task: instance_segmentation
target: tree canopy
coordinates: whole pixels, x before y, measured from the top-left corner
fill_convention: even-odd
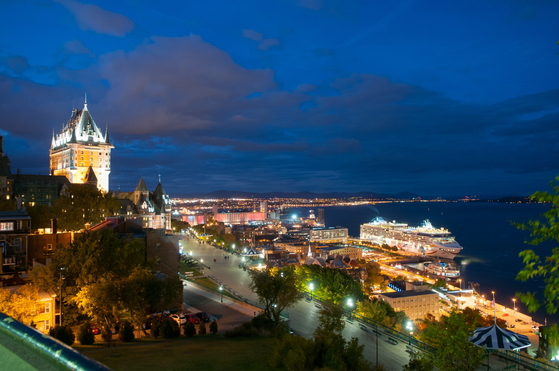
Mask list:
[[[118,199],[111,197],[108,193],[104,193],[95,187],[87,184],[72,184],[69,188],[69,194],[60,197],[56,199],[52,208],[52,213],[57,217],[59,228],[63,230],[79,230],[83,229],[86,223],[94,225],[104,220],[105,217],[113,215],[119,211],[120,207],[120,203]]]
[[[423,321],[423,329],[420,333],[420,338],[425,341],[437,347],[436,353],[432,354],[431,359],[434,365],[441,371],[473,371],[477,370],[483,359],[483,350],[469,342],[468,338],[472,335],[475,328],[475,320],[470,316],[468,320],[462,311],[453,310],[448,317],[444,316],[438,321],[431,317]]]
[[[54,290],[61,285],[64,289],[63,299],[66,305],[75,306],[81,314],[106,323],[116,321],[120,311],[126,311],[132,319],[139,322],[147,309],[161,302],[168,303],[179,296],[183,286],[178,277],[157,277],[152,274],[150,263],[145,261],[144,244],[139,240],[132,240],[121,238],[110,230],[85,233],[67,247],[59,246],[54,255],[53,263],[46,267],[34,269],[31,274],[34,284],[41,288]]]
[[[317,265],[304,265],[296,267],[296,272],[298,280],[299,289],[302,291],[309,291],[309,284],[312,282],[314,286],[313,294],[325,301],[327,301],[335,304],[339,304],[350,298],[356,302],[362,299],[364,295],[360,284],[357,282],[343,270],[330,268],[323,268]]]
[[[263,314],[268,320],[273,321],[278,327],[281,321],[281,311],[292,306],[303,297],[297,288],[295,275],[293,267],[287,267],[282,269],[274,268],[262,271],[258,270],[252,270],[249,272],[252,279],[250,287],[258,296],[260,300],[264,305],[264,309]]]
[[[515,294],[525,304],[530,311],[534,312],[543,304],[549,314],[556,313],[559,305],[559,247],[553,247],[549,255],[543,261],[535,251],[531,249],[523,250],[519,255],[523,260],[524,268],[517,274],[517,280],[523,281],[543,279],[545,286],[543,292],[543,299],[538,298],[536,291]],[[533,201],[551,203],[551,208],[542,215],[540,219],[536,220],[531,220],[526,223],[513,223],[518,229],[530,231],[530,239],[527,243],[533,245],[538,245],[547,241],[551,241],[555,244],[559,243],[559,175],[551,183],[552,191],[539,191],[534,193],[531,197]]]

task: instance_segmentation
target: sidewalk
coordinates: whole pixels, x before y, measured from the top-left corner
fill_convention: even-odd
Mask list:
[[[260,308],[252,306],[252,305],[236,300],[226,296],[222,296],[214,291],[209,290],[190,281],[189,280],[185,289],[194,293],[205,297],[216,302],[219,302],[221,305],[226,306],[248,316],[256,316],[261,310]],[[186,304],[184,309],[189,309]],[[221,298],[223,298],[223,302],[221,302]]]

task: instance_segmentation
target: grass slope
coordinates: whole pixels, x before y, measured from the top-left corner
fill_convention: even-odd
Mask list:
[[[158,340],[150,341],[137,341],[114,348],[77,348],[85,355],[102,363],[115,371],[126,370],[140,371],[145,370],[169,371],[174,370],[207,371],[215,370],[248,371],[274,370],[267,362],[273,347],[273,339],[269,338],[241,339],[227,339],[220,335],[208,335],[189,338],[182,338],[165,341]]]

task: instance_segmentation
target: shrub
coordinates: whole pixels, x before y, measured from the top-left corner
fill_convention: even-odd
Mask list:
[[[185,336],[190,337],[194,336],[196,334],[196,330],[194,325],[192,322],[188,321],[184,324],[184,332]]]
[[[102,340],[108,343],[112,340],[112,334],[113,336],[111,329],[108,325],[104,325],[101,334]]]
[[[210,333],[215,334],[218,332],[218,326],[216,320],[215,320],[211,322],[209,328]]]
[[[205,335],[207,332],[206,326],[204,322],[202,320],[199,325],[198,332],[199,335]]]
[[[225,336],[229,338],[240,337],[251,337],[272,336],[276,330],[272,322],[262,316],[257,316],[251,320],[242,324],[242,325],[235,328],[226,332]]]
[[[161,325],[161,321],[158,319],[153,319],[152,323],[151,324],[150,333],[152,338],[157,338],[161,335],[160,333]]]
[[[77,338],[81,345],[90,345],[94,343],[95,341],[95,337],[92,331],[91,330],[91,325],[89,322],[85,322],[79,327],[78,334]]]
[[[172,319],[170,318],[166,318],[161,322],[160,327],[160,331],[161,335],[165,338],[172,338],[180,336],[180,329],[176,322]]]
[[[129,342],[133,340],[134,340],[135,336],[134,335],[134,328],[130,322],[129,321],[125,321],[122,325],[119,330],[118,337],[120,341],[125,342]]]
[[[64,326],[56,325],[55,327],[50,329],[49,334],[49,335],[58,340],[68,345],[72,345],[73,344],[75,340],[75,336],[72,330],[69,326]]]

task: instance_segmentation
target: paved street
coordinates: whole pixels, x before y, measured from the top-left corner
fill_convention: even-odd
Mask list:
[[[249,288],[250,280],[248,273],[238,267],[242,262],[239,256],[229,254],[208,244],[201,243],[191,238],[183,238],[181,242],[185,252],[192,253],[193,257],[209,267],[203,270],[204,274],[210,277],[238,296],[255,303],[258,298]],[[224,296],[222,305],[219,294],[200,290],[194,287],[186,287],[184,303],[186,307],[191,306],[215,316],[218,320],[220,332],[235,326],[251,318],[252,309],[243,306]],[[407,345],[405,341],[398,340],[397,342],[390,341],[388,335],[380,331],[378,338],[378,361],[390,371],[400,371],[409,360],[409,355],[406,351]],[[293,307],[288,310],[290,326],[295,332],[304,337],[311,337],[318,323],[318,304],[301,300]],[[360,324],[356,321],[352,322],[347,321],[343,333],[347,341],[352,337],[358,337],[359,343],[365,346],[364,351],[365,357],[374,364],[376,363],[376,345],[377,335],[372,328]],[[490,360],[491,369],[503,370],[506,362],[492,356]],[[487,370],[484,366],[479,370]]]
[[[211,277],[239,296],[256,302],[258,298],[249,288],[251,282],[247,272],[239,268],[242,259],[235,255],[228,254],[207,244],[200,243],[192,239],[182,239],[183,251],[193,253],[193,257],[209,267],[209,269],[204,269],[204,274]],[[318,323],[318,308],[313,303],[302,300],[288,310],[291,328],[302,336],[311,337]],[[379,363],[384,364],[388,371],[400,371],[409,360],[409,356],[406,350],[406,345],[400,341],[396,344],[388,340],[388,336],[383,334],[378,337]],[[375,344],[376,336],[372,329],[362,330],[357,322],[351,323],[347,322],[343,333],[347,340],[353,337],[357,337],[360,343],[365,345],[365,357],[374,364],[376,360],[376,348]],[[204,309],[205,305],[210,308],[209,303],[199,298],[193,297],[196,301],[196,305],[189,303],[191,293],[185,290],[185,303],[194,307],[201,306],[197,309],[203,310],[211,314],[220,312],[225,313],[222,309]],[[213,299],[219,303],[220,297],[216,292]],[[218,322],[221,331],[222,325]],[[225,259],[224,254],[230,258]],[[228,300],[224,296],[224,301]]]

